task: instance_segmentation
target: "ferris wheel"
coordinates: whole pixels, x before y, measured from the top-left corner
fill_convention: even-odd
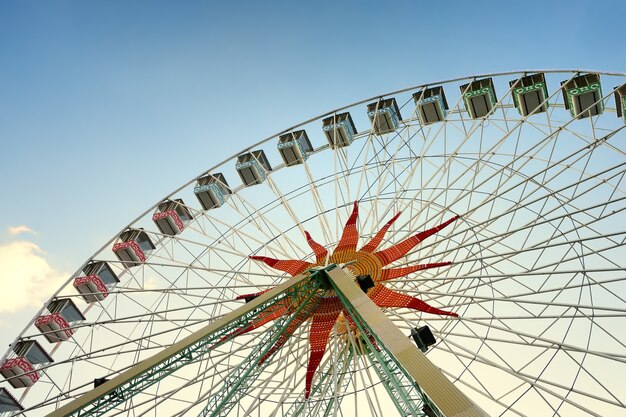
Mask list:
[[[186,183],[128,224],[78,269],[22,331],[0,361],[0,415],[213,416],[566,416],[626,416],[626,332],[626,74],[572,70],[486,74],[429,83],[373,97],[323,114],[252,145]]]

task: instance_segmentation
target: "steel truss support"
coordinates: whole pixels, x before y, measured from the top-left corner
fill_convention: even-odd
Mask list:
[[[329,268],[325,269],[330,282],[347,311],[363,335],[375,368],[399,411],[404,416],[424,416],[419,407],[422,403],[428,404],[435,412],[447,417],[484,417],[488,415],[454,386],[393,323],[356,284],[353,277],[339,267]]]
[[[307,274],[294,277],[252,300],[243,306],[217,319],[210,324],[153,356],[140,362],[131,368],[51,413],[48,417],[85,416],[98,416],[118,406],[175,371],[197,360],[234,335],[236,331],[245,327],[260,313],[283,299],[291,297],[307,297],[314,293],[318,287],[320,281]]]
[[[300,291],[296,294],[297,298],[302,300],[292,315],[286,314],[277,320],[270,328],[265,331],[263,337],[255,345],[251,352],[225,379],[218,392],[210,397],[203,411],[199,413],[198,417],[221,417],[226,416],[242,397],[246,395],[252,384],[269,362],[269,359],[261,363],[262,360],[278,340],[281,335],[302,309],[311,307],[311,299],[320,286],[320,281],[315,278],[315,274],[311,274],[311,280],[302,286],[297,287]]]
[[[425,404],[428,404],[437,417],[444,417],[443,415],[430,400],[426,397],[417,384],[410,379],[397,364],[385,349],[380,349],[369,340],[367,340],[367,354],[376,372],[393,401],[402,416],[421,416],[425,413],[421,412]],[[360,323],[355,321],[361,332],[366,332],[367,327]]]
[[[345,392],[350,382],[350,378],[346,374],[347,369],[349,368],[354,352],[348,343],[342,351],[344,354],[339,356],[341,359],[335,362],[329,361],[327,367],[321,372],[319,372],[318,380],[313,384],[310,399],[305,399],[303,394],[300,401],[293,403],[291,407],[283,414],[283,417],[316,416],[326,417],[331,413],[334,404],[337,408],[343,397],[343,393],[336,398],[335,396],[325,395],[324,389],[330,385],[336,392],[341,393]],[[339,378],[335,381],[330,381],[335,374]],[[321,398],[317,400],[315,398],[316,394],[322,394]]]

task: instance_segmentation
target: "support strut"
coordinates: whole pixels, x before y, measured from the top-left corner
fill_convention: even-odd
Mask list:
[[[223,343],[237,331],[249,325],[259,313],[269,308],[287,297],[302,296],[302,287],[311,287],[311,277],[307,274],[294,277],[263,294],[241,307],[215,320],[208,325],[151,357],[142,361],[103,384],[88,392],[51,413],[48,417],[68,417],[99,416],[127,401],[150,386],[158,382],[165,377],[191,363],[199,360],[217,346]]]
[[[419,416],[423,415],[414,400],[415,392],[422,391],[424,403],[435,406],[439,413],[447,417],[487,417],[488,415],[467,397],[441,373],[439,369],[427,359],[425,355],[411,342],[356,284],[351,276],[339,267],[325,270],[330,282],[347,311],[361,331],[375,360],[375,369],[383,374],[382,380],[399,410],[405,416],[410,415]],[[412,382],[407,384],[406,379]]]

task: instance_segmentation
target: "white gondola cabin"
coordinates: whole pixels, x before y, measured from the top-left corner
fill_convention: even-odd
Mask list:
[[[114,245],[112,249],[117,257],[127,268],[135,266],[146,261],[149,252],[156,248],[149,237],[143,229],[128,229],[120,235],[119,242]]]
[[[615,102],[616,106],[617,116],[622,118],[626,124],[626,84],[619,87],[616,87],[614,95],[615,97]]]
[[[509,82],[515,106],[521,115],[525,117],[531,114],[535,114],[547,111],[548,107],[548,92],[544,74],[540,73],[529,75]]]
[[[49,303],[47,307],[49,314],[43,315],[37,318],[35,325],[50,343],[54,343],[68,340],[74,332],[71,325],[86,319],[71,299],[65,298],[55,300]]]
[[[335,114],[322,120],[323,126],[323,130],[332,149],[349,146],[352,142],[357,131],[349,111],[345,113]]]
[[[380,99],[379,101],[371,103],[367,105],[367,113],[371,123],[372,123],[372,131],[376,134],[382,134],[394,132],[398,129],[401,119],[400,111],[395,98],[391,98],[387,99]]]
[[[172,236],[179,234],[184,230],[186,224],[192,220],[192,215],[180,198],[175,200],[166,200],[158,205],[157,212],[153,215],[152,220],[154,221],[161,233]]]
[[[417,115],[422,125],[427,125],[445,120],[447,115],[448,105],[443,88],[440,86],[435,86],[413,94],[413,98],[417,108]]]
[[[76,289],[81,295],[84,300],[88,303],[104,300],[109,294],[110,288],[119,283],[119,279],[108,264],[102,261],[88,263],[83,270],[84,275],[76,278],[73,284]]]
[[[484,117],[490,113],[497,103],[497,99],[493,82],[491,78],[486,78],[471,82],[460,87],[466,109],[469,115],[472,119],[476,119]]]
[[[236,169],[238,172],[242,181],[246,186],[250,186],[262,183],[266,180],[267,176],[272,169],[266,156],[263,150],[256,150],[238,156],[236,165]]]
[[[15,388],[29,387],[35,384],[39,378],[39,374],[37,371],[37,365],[54,362],[53,360],[38,342],[31,340],[17,342],[13,350],[13,355],[5,360],[0,367],[0,374]]]
[[[16,412],[22,411],[24,409],[15,397],[14,398],[6,388],[0,388],[0,415],[6,414],[10,415]]]
[[[305,130],[300,130],[292,132],[284,134],[279,137],[278,148],[280,154],[286,166],[301,164],[307,159],[308,155],[313,149]]]
[[[574,118],[580,119],[600,114],[603,112],[604,105],[602,99],[602,92],[599,74],[584,74],[576,77],[570,80],[561,82],[561,85],[565,106]]]
[[[207,210],[220,207],[224,204],[232,192],[223,174],[219,173],[214,174],[210,174],[202,177],[197,180],[197,184],[194,188],[194,192],[197,198],[204,210]]]

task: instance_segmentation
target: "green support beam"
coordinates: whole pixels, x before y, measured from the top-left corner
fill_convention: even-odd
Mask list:
[[[447,417],[487,417],[487,414],[467,397],[441,373],[439,369],[427,359],[425,355],[415,346],[356,284],[353,277],[339,267],[327,269],[328,278],[348,313],[359,327],[364,335],[371,335],[376,344],[377,350],[368,338],[364,338],[371,346],[372,353],[376,352],[377,368],[389,376],[389,381],[385,384],[392,395],[393,402],[406,401],[410,404],[404,404],[399,409],[405,415],[422,416],[421,410],[416,411],[417,405],[409,403],[413,400],[408,386],[414,385],[425,394],[424,398],[434,404],[440,413]],[[413,384],[403,384],[401,379],[396,380],[399,373],[403,374],[414,382]]]
[[[224,380],[215,394],[210,397],[204,409],[199,413],[199,417],[225,417],[232,409],[248,392],[252,384],[258,377],[270,361],[261,362],[262,358],[267,354],[290,324],[297,316],[303,308],[311,308],[310,301],[320,286],[320,282],[312,274],[312,279],[305,285],[298,287],[300,291],[297,295],[297,299],[303,299],[292,315],[286,314],[280,318],[268,329],[264,333],[262,338],[255,342],[255,346],[252,351]]]
[[[224,342],[224,336],[229,336],[236,330],[246,326],[261,312],[282,299],[299,294],[301,288],[310,277],[309,275],[300,275],[290,279],[258,297],[241,307],[215,320],[208,325],[151,357],[138,363],[134,366],[103,384],[86,393],[51,413],[48,417],[68,417],[99,416],[127,401],[137,394],[179,369],[195,361],[215,348],[217,344]]]
[[[303,394],[298,402],[293,403],[291,407],[283,414],[283,417],[293,417],[317,415],[317,416],[326,417],[330,414],[334,406],[338,406],[335,400],[335,396],[326,396],[324,395],[329,387],[340,393],[345,392],[350,382],[350,378],[346,377],[346,373],[350,366],[351,361],[353,357],[353,351],[346,345],[342,354],[338,356],[341,360],[334,362],[332,360],[327,362],[327,366],[322,370],[318,371],[317,380],[313,383],[309,399],[305,399]],[[316,400],[315,396],[321,394],[324,396]],[[337,398],[337,403],[341,402],[342,395]],[[337,380],[330,381],[336,374]]]

